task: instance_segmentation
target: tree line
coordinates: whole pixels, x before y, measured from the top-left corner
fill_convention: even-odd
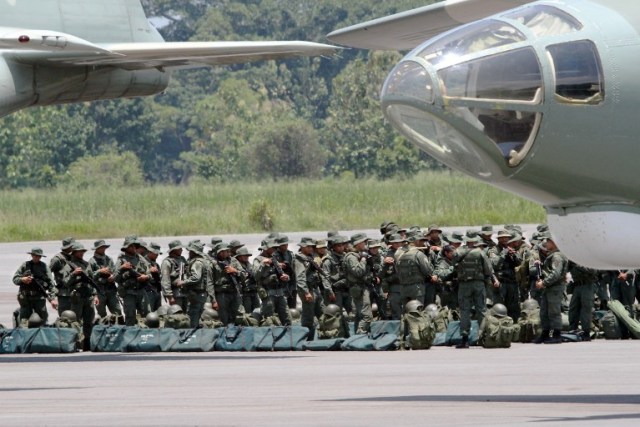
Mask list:
[[[108,185],[134,185],[138,183],[187,183],[194,179],[217,182],[264,179],[291,179],[302,177],[343,176],[387,178],[442,166],[413,147],[384,121],[378,99],[382,82],[402,54],[395,52],[371,52],[346,48],[333,58],[307,58],[178,71],[165,93],[154,97],[107,101],[23,110],[2,119],[0,125],[0,188],[49,187],[64,183],[91,187],[108,178]],[[325,35],[337,28],[431,3],[423,0],[398,0],[390,3],[366,0],[213,0],[142,0],[146,11],[167,41],[298,40],[326,42]]]

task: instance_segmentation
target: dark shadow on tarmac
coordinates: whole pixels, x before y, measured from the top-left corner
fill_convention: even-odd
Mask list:
[[[37,391],[58,390],[74,390],[89,389],[92,387],[0,387],[0,392],[6,392],[29,391]]]
[[[624,394],[616,395],[612,394],[608,395],[602,395],[598,394],[596,395],[464,395],[442,396],[428,396],[424,395],[408,396],[396,396],[324,400],[322,401],[337,402],[444,402],[469,402],[467,403],[480,402],[512,403],[569,404],[604,404],[608,405],[617,404],[640,404],[640,395],[632,395]]]
[[[96,353],[61,356],[10,355],[0,356],[0,364],[5,363],[62,363],[95,362],[142,361],[146,363],[157,361],[173,361],[204,360],[208,359],[217,360],[238,360],[238,357],[231,355],[223,355],[219,352],[217,353],[195,353],[199,355],[196,356],[192,353],[172,353],[173,356],[162,355],[161,353],[138,353],[134,354],[120,353]],[[253,355],[249,356],[243,356],[241,360],[259,360],[266,359],[271,360],[284,359],[303,358],[308,356],[282,354],[277,356],[270,352],[268,356]]]
[[[632,419],[640,419],[640,413],[633,414],[620,414],[600,415],[580,417],[571,417],[553,418],[528,421],[531,422],[540,423],[544,423],[579,422],[607,421],[617,420]]]

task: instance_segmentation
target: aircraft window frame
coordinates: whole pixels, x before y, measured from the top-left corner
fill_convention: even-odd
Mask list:
[[[583,39],[554,44],[546,47],[546,51],[550,62],[553,68],[554,82],[554,97],[558,102],[566,104],[589,105],[598,105],[604,102],[605,98],[604,75],[601,58],[596,45],[591,40]],[[581,67],[587,65],[590,70],[590,74],[575,75],[581,70],[578,68],[570,69],[566,66],[573,57],[574,63],[579,59]],[[579,96],[568,96],[570,91],[582,94]],[[589,47],[589,52],[580,51],[585,45]],[[576,83],[575,78],[584,78],[582,82]],[[584,55],[578,58],[576,54]],[[570,72],[574,76],[568,76]],[[584,93],[590,91],[594,93]]]
[[[544,5],[532,5],[503,15],[500,17],[515,21],[528,28],[534,34],[536,38],[560,35],[580,31],[584,27],[581,21],[567,12],[552,6]]]

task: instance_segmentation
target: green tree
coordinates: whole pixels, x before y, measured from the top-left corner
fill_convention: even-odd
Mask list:
[[[144,181],[141,164],[137,156],[131,152],[125,152],[121,154],[113,153],[107,153],[95,156],[87,156],[79,159],[71,164],[67,172],[61,180],[64,184],[74,188],[95,188],[134,187],[143,185]]]

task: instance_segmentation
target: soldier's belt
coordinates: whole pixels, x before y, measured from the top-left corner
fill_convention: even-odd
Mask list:
[[[23,295],[29,297],[36,297],[36,296],[45,298],[44,297],[44,295],[42,292],[35,290],[22,290],[22,288],[19,292]]]

